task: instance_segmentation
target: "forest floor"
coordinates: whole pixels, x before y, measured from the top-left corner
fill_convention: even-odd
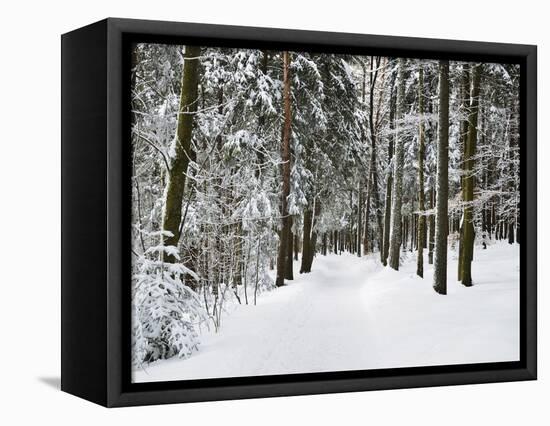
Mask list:
[[[449,252],[448,279],[448,296],[436,294],[432,288],[433,265],[428,265],[426,256],[424,280],[416,276],[416,253],[406,253],[399,271],[382,267],[376,255],[360,258],[351,254],[316,256],[311,273],[299,275],[299,262],[294,263],[295,278],[290,284],[259,296],[257,305],[237,305],[223,317],[221,330],[217,333],[212,330],[202,332],[200,349],[189,358],[158,361],[134,372],[133,381],[140,382],[315,372],[519,360],[519,245],[499,242],[484,250],[477,246],[472,271],[474,286],[467,289],[456,281],[457,260],[454,251]]]

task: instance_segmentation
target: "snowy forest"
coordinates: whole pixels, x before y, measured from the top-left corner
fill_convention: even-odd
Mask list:
[[[132,245],[132,360],[134,381],[169,380],[515,360],[519,358],[519,86],[519,65],[289,51],[270,51],[161,44],[135,44],[132,51],[131,83]]]

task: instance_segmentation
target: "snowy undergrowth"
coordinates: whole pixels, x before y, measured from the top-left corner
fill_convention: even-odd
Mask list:
[[[182,281],[182,277],[189,275],[197,277],[194,273],[180,263],[167,263],[160,260],[160,253],[163,251],[178,257],[173,247],[156,246],[150,249],[136,261],[137,273],[133,275],[132,302],[132,318],[133,334],[132,343],[133,365],[138,366],[160,359],[164,359],[176,356],[182,358],[189,356],[194,351],[198,349],[199,341],[197,331],[198,324],[208,321],[208,316],[202,305],[198,295]]]
[[[360,258],[351,254],[316,256],[311,274],[295,274],[295,280],[286,286],[259,296],[257,306],[237,305],[218,333],[207,331],[202,332],[200,349],[187,359],[161,360],[134,371],[134,382],[313,372],[519,360],[519,246],[501,242],[491,246],[486,250],[476,247],[473,269],[474,287],[466,288],[456,281],[456,256],[450,251],[448,270],[448,295],[444,296],[435,293],[432,288],[433,265],[425,265],[425,279],[415,276],[416,253],[406,253],[399,271],[381,267],[376,255]],[[295,261],[294,270],[298,271],[299,263]]]

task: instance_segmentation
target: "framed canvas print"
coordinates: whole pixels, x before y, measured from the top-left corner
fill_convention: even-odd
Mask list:
[[[536,50],[535,46],[116,19],[107,19],[62,36],[62,390],[107,406],[117,406],[536,379]]]

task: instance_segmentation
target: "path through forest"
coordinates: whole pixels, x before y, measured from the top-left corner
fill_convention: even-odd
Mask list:
[[[415,256],[405,259],[400,271],[384,268],[373,258],[360,258],[350,254],[317,256],[311,274],[295,274],[296,279],[288,285],[262,295],[258,299],[258,305],[237,305],[223,317],[221,332],[205,331],[201,337],[200,349],[187,359],[174,359],[159,361],[133,373],[137,382],[329,371],[515,360],[519,358],[519,246],[498,243],[485,250],[476,250],[477,259],[473,265],[474,287],[466,288],[456,282],[456,256],[451,251],[448,270],[449,296],[438,295],[431,288],[433,267],[427,264],[424,281],[415,276]]]

